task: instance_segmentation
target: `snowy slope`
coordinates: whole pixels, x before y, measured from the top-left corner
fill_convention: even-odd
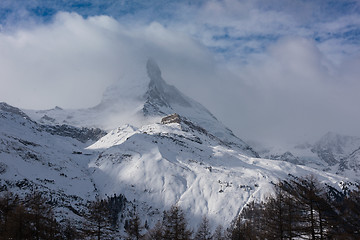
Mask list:
[[[229,224],[247,202],[254,199],[263,199],[272,192],[272,184],[291,175],[304,176],[312,174],[318,176],[319,180],[324,181],[333,186],[339,188],[338,184],[345,178],[285,162],[249,157],[209,136],[206,132],[198,131],[190,122],[179,122],[181,123],[160,124],[156,123],[137,128],[127,125],[111,132],[92,145],[87,148],[102,151],[99,157],[88,165],[93,169],[93,176],[99,187],[102,195],[107,195],[117,192],[123,192],[128,199],[135,199],[143,208],[144,219],[148,219],[149,224],[154,224],[164,209],[168,209],[173,204],[179,204],[186,212],[193,227],[200,222],[203,215],[208,215],[213,229],[219,224]],[[156,217],[149,219],[149,214]]]
[[[88,163],[93,156],[94,152],[89,150],[84,149],[87,144],[73,138],[56,135],[55,132],[49,134],[50,127],[40,125],[33,121],[24,113],[20,110],[4,103],[0,103],[0,187],[2,191],[7,190],[16,192],[21,194],[36,189],[50,195],[52,199],[58,201],[58,210],[62,212],[69,213],[68,205],[82,204],[89,199],[94,199],[96,194],[92,178],[88,171]],[[73,134],[74,136],[78,133],[74,130]]]

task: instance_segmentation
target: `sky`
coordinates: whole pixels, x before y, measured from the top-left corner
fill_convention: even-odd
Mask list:
[[[157,61],[167,82],[204,105],[221,121],[243,139],[271,143],[289,143],[316,140],[329,131],[337,132],[341,134],[360,136],[360,109],[357,105],[360,101],[360,0],[199,0],[195,1],[153,0],[148,1],[112,0],[105,1],[99,0],[1,0],[0,5],[0,100],[21,108],[32,109],[46,109],[58,106],[65,108],[82,108],[94,106],[101,101],[102,94],[107,87],[119,81],[128,82],[132,72],[145,68],[144,62],[150,57]]]

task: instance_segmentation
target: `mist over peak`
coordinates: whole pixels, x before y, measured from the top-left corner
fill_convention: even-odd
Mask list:
[[[102,101],[94,107],[74,110],[53,109],[49,110],[33,111],[29,110],[27,111],[34,119],[46,124],[68,124],[81,127],[84,126],[101,128],[109,131],[124,124],[129,124],[139,127],[152,123],[160,122],[161,118],[175,113],[191,122],[194,126],[198,126],[217,138],[223,143],[243,150],[252,156],[258,157],[258,154],[251,149],[252,148],[239,138],[228,128],[215,118],[215,116],[201,104],[183,94],[175,87],[166,83],[162,77],[160,68],[154,59],[148,59],[146,63],[137,71],[131,71],[123,77],[126,83],[131,83],[130,85],[122,84],[122,82],[118,82],[107,88],[103,95]]]
[[[154,59],[153,58],[149,58],[147,61],[146,66],[148,75],[151,80],[151,83],[152,81],[154,85],[156,81],[157,82],[158,82],[162,80],[161,71],[158,65]]]

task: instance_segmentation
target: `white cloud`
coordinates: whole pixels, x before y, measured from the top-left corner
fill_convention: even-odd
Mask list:
[[[91,17],[86,19],[74,13],[58,13],[52,23],[40,25],[25,29],[20,29],[12,33],[0,33],[0,65],[2,69],[0,76],[0,92],[1,100],[23,108],[47,108],[59,105],[69,108],[89,107],[98,103],[105,88],[115,81],[123,81],[119,79],[130,72],[145,71],[145,62],[148,57],[155,57],[159,62],[174,68],[180,65],[196,67],[204,59],[208,59],[207,50],[196,43],[186,36],[166,29],[158,23],[153,23],[148,26],[132,26],[132,28],[125,27],[112,18],[105,16]]]
[[[309,139],[313,140],[330,130],[348,134],[360,135],[360,132],[356,126],[356,122],[360,121],[360,113],[353,107],[360,101],[360,97],[357,93],[360,88],[357,78],[359,71],[353,59],[354,64],[346,64],[347,69],[343,66],[335,66],[319,49],[314,41],[301,38],[286,38],[272,45],[264,54],[250,60],[247,65],[233,70],[246,84],[238,87],[238,95],[233,97],[236,102],[245,103],[240,106],[246,111],[233,118],[244,124],[242,130],[244,135],[254,139],[261,139],[269,141],[297,141]],[[228,125],[235,125],[234,120]]]
[[[0,38],[0,61],[2,69],[1,74],[1,91],[0,96],[13,104],[24,107],[49,107],[59,103],[68,107],[94,103],[99,100],[99,95],[109,83],[118,77],[120,73],[116,70],[116,55],[113,54],[111,45],[115,46],[113,40],[106,35],[109,30],[90,21],[86,21],[76,14],[60,13],[51,25],[42,25],[29,29],[17,31],[11,34],[1,33]],[[106,17],[101,17],[98,22],[104,22]]]
[[[16,106],[27,108],[48,108],[57,105],[70,108],[88,107],[98,103],[105,88],[116,80],[126,88],[137,80],[128,76],[145,70],[145,60],[149,57],[155,58],[161,67],[165,80],[175,85],[186,94],[202,103],[241,137],[258,140],[287,141],[296,139],[315,138],[330,130],[342,133],[360,135],[358,125],[360,114],[355,107],[360,100],[359,93],[360,87],[359,80],[360,49],[358,43],[335,37],[329,37],[329,32],[342,33],[350,25],[359,27],[359,15],[326,17],[323,13],[317,15],[317,4],[306,1],[284,1],[282,5],[275,1],[227,1],[206,1],[203,5],[189,6],[179,5],[173,18],[149,23],[148,19],[155,17],[145,10],[141,12],[145,16],[127,15],[116,19],[105,16],[84,18],[74,13],[59,13],[51,23],[38,25],[31,24],[12,32],[0,32],[0,99]],[[208,50],[213,48],[223,48],[225,52]],[[315,36],[323,37],[321,41],[311,40]],[[213,36],[225,36],[220,39]]]

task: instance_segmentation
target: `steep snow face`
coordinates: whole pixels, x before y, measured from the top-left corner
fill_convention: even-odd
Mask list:
[[[93,156],[94,152],[83,148],[87,145],[76,139],[59,135],[68,134],[71,130],[75,136],[78,132],[72,128],[67,128],[65,132],[48,132],[55,129],[48,126],[42,126],[31,120],[25,113],[18,109],[4,104],[0,104],[0,191],[8,190],[22,194],[36,189],[43,192],[54,200],[58,201],[58,208],[54,209],[62,215],[72,214],[68,207],[76,204],[80,205],[85,203],[86,200],[95,198],[96,190],[95,192],[93,181],[88,171],[87,164]]]
[[[98,127],[109,131],[121,125],[129,123],[137,127],[154,122],[160,122],[161,118],[167,115],[175,113],[190,120],[221,140],[232,146],[240,149],[248,155],[258,157],[257,153],[251,149],[251,147],[235,135],[212,115],[208,110],[199,103],[191,99],[183,94],[173,86],[167,84],[163,79],[161,75],[161,70],[154,60],[149,59],[144,70],[127,76],[126,77],[132,80],[132,84],[127,86],[122,85],[121,81],[116,85],[109,87],[104,94],[102,102],[93,108],[76,110],[65,110],[57,107],[53,109],[41,111],[25,111],[34,119],[45,124],[66,124],[81,127]]]
[[[272,182],[289,177],[289,173],[296,176],[316,175],[319,179],[335,187],[343,178],[338,176],[319,171],[303,166],[296,165],[282,161],[278,161],[248,157],[240,151],[219,142],[217,138],[195,127],[193,123],[181,122],[180,123],[156,124],[145,125],[140,128],[125,126],[111,132],[89,147],[89,149],[102,151],[99,158],[93,160],[88,166],[93,169],[93,177],[103,196],[121,192],[130,200],[135,199],[142,208],[141,212],[151,225],[155,224],[162,211],[169,208],[173,204],[177,204],[184,209],[192,226],[197,226],[203,215],[208,215],[213,229],[219,224],[228,225],[241,210],[243,206],[250,201],[256,199],[264,200],[266,196],[272,193]]]

